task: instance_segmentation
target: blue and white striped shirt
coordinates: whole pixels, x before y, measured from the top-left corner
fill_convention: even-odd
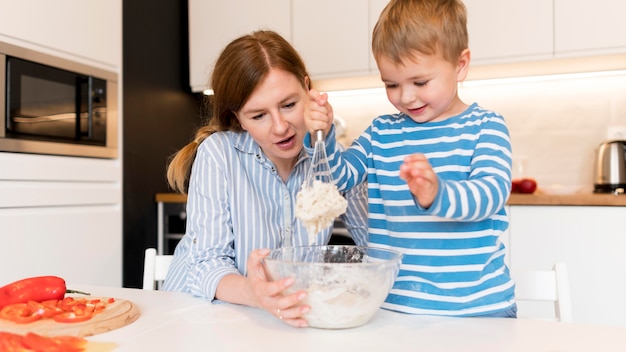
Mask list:
[[[162,290],[187,292],[197,296],[213,300],[219,282],[225,275],[233,273],[246,274],[246,262],[251,251],[260,248],[277,248],[283,246],[285,238],[291,237],[294,246],[309,245],[309,237],[301,221],[295,218],[295,205],[296,197],[310,164],[310,157],[303,151],[286,182],[281,179],[271,162],[248,133],[217,132],[205,139],[199,146],[190,177],[187,205],[187,222],[186,233],[175,249],[174,257]],[[341,217],[356,244],[365,245],[367,238],[367,190],[365,185],[345,194],[349,205],[346,213]],[[331,227],[318,236],[318,244],[327,244],[332,231]]]
[[[399,250],[404,254],[399,275],[382,307],[407,313],[461,316],[496,314],[510,309],[514,304],[514,285],[504,261],[505,247],[498,237],[508,228],[508,217],[504,207],[510,193],[511,177],[511,149],[508,131],[503,118],[499,114],[482,109],[475,103],[460,115],[438,122],[417,123],[404,114],[385,115],[376,118],[364,133],[342,154],[330,132],[326,150],[339,190],[345,190],[367,181],[369,197],[369,245]],[[439,178],[439,189],[435,201],[428,209],[422,208],[411,194],[405,181],[399,177],[399,170],[405,156],[415,153],[425,154]],[[311,140],[307,134],[305,145]]]

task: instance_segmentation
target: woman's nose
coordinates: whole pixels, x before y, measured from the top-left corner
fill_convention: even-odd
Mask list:
[[[279,113],[275,113],[277,114],[273,114],[272,121],[273,119],[273,129],[276,134],[281,134],[285,132],[289,127],[289,124],[285,118]]]

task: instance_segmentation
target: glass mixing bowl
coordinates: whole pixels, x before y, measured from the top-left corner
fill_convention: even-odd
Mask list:
[[[330,329],[350,328],[365,324],[372,318],[386,298],[398,273],[402,254],[393,250],[368,247],[344,245],[320,246],[286,247],[272,250],[264,261],[266,271],[272,280],[293,276],[295,283],[285,292],[289,294],[301,290],[307,291],[308,295],[304,303],[309,305],[312,309],[304,316],[311,327]]]

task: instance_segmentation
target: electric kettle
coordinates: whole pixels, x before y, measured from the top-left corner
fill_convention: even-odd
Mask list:
[[[594,193],[610,193],[621,194],[625,192],[626,188],[626,140],[616,139],[610,139],[601,143],[597,151],[595,166]]]

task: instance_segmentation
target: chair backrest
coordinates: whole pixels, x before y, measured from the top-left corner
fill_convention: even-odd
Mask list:
[[[154,290],[159,282],[163,281],[165,278],[169,269],[173,256],[171,255],[157,255],[157,252],[155,248],[147,248],[145,251],[143,280],[143,290]]]
[[[552,270],[520,271],[512,270],[512,276],[516,284],[516,300],[519,302],[518,307],[525,301],[536,301],[553,302],[554,306],[554,315],[557,321],[564,322],[572,322],[572,305],[570,293],[570,287],[567,267],[565,263],[560,262],[555,264]],[[520,308],[519,316],[523,317],[524,315]]]

